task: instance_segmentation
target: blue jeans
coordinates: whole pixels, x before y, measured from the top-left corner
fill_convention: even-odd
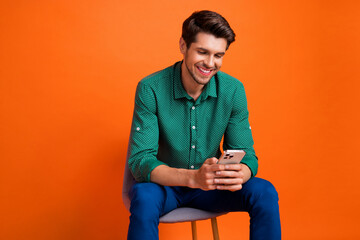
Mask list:
[[[234,192],[221,190],[204,191],[199,189],[193,189],[185,187],[171,187],[163,186],[153,183],[138,183],[133,186],[130,193],[131,203],[130,211],[131,213],[128,234],[128,240],[152,240],[158,239],[158,226],[160,217],[178,207],[191,207],[216,212],[244,211],[249,213],[250,217],[250,240],[257,240],[263,239],[270,240],[277,240],[281,239],[281,232],[278,199],[278,195],[275,189],[271,183],[265,180],[254,177],[244,184],[242,189]]]

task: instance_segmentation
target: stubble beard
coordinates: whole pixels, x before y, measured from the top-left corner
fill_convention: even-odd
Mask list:
[[[195,72],[191,71],[187,64],[185,62],[185,65],[189,73],[193,79],[197,84],[205,86],[210,80],[217,72],[217,70],[213,70],[213,72],[210,76],[206,77],[208,78],[206,82],[200,80],[201,78],[197,76],[196,76]],[[196,72],[197,68],[195,65],[195,70]]]

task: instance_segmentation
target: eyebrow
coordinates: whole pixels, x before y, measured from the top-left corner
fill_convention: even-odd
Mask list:
[[[198,47],[195,49],[204,51],[209,52],[209,50],[201,47]],[[225,52],[216,52],[218,53],[214,53],[217,54],[225,55]]]

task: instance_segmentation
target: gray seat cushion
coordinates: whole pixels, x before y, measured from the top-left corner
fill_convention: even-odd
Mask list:
[[[185,222],[189,221],[204,220],[222,215],[226,214],[226,212],[220,213],[215,213],[193,208],[181,207],[183,208],[178,208],[166,214],[160,218],[160,222],[165,223]]]

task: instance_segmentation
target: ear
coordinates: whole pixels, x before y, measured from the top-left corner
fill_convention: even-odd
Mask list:
[[[185,54],[187,48],[186,45],[185,40],[181,37],[179,41],[179,45],[180,51],[182,54]]]

